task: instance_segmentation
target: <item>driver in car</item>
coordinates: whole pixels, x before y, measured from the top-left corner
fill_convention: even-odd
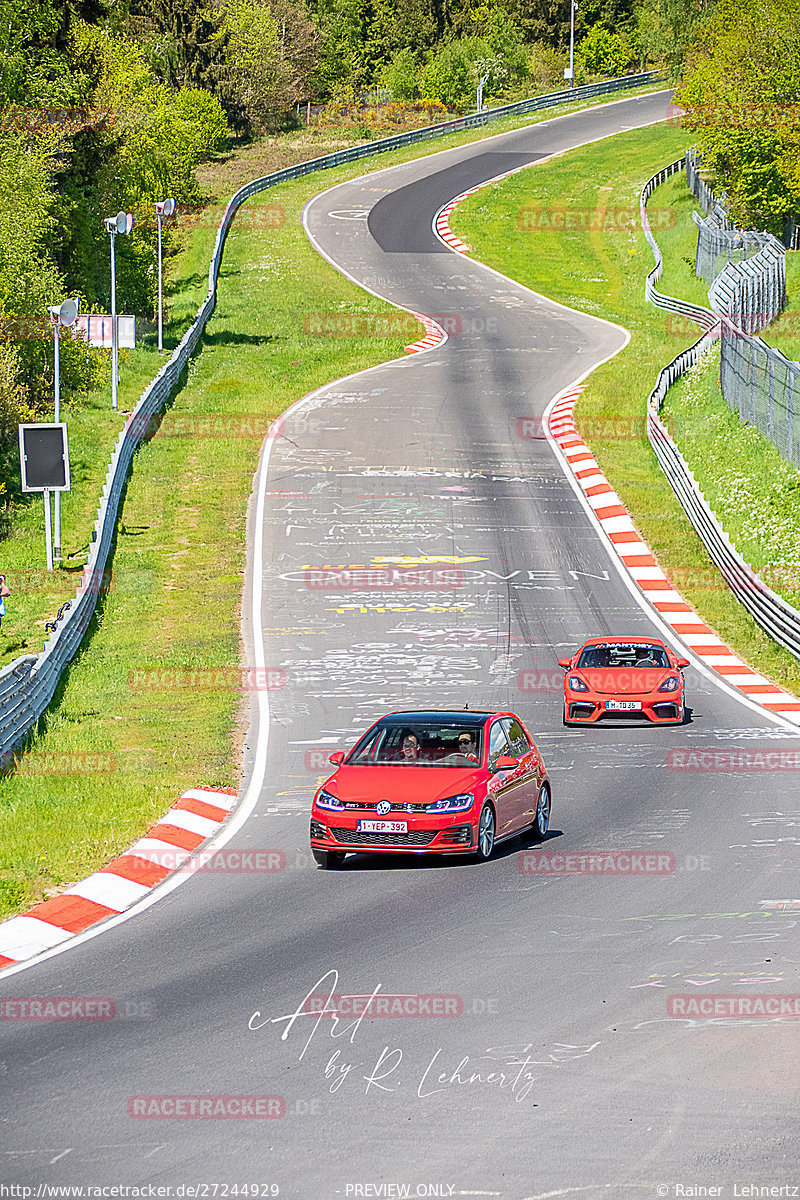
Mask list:
[[[459,734],[458,741],[458,745],[459,753],[473,761],[478,761],[477,757],[475,737],[473,733],[465,731]]]

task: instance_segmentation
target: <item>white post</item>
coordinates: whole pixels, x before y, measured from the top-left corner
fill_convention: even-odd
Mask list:
[[[577,5],[577,0],[570,0],[570,11],[571,15],[570,28],[570,89],[574,88],[575,83],[574,64],[574,35],[575,13]]]
[[[54,420],[57,424],[60,420],[60,348],[59,323],[57,319],[54,328]],[[54,559],[61,560],[61,517],[60,490],[56,489],[54,499],[54,518],[55,534]],[[46,505],[46,524],[49,517],[49,499]]]
[[[160,354],[163,349],[162,282],[162,210],[163,206],[156,205],[158,228],[158,350]]]
[[[112,327],[112,410],[117,411],[118,363],[118,331],[116,309],[115,278],[115,233],[110,231],[111,247],[111,305]]]
[[[44,503],[45,526],[46,542],[47,570],[53,572],[53,549],[51,519],[50,496],[50,489],[44,489],[43,493]]]

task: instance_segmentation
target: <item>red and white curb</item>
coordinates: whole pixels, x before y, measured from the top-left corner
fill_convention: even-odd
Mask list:
[[[423,325],[425,329],[425,337],[405,347],[405,352],[409,354],[415,354],[439,345],[446,340],[446,335],[444,330],[431,318],[422,314],[414,314],[414,315]]]
[[[0,923],[0,969],[15,965],[63,943],[97,923],[117,915],[138,901],[177,869],[185,869],[192,856],[228,819],[237,797],[236,790],[196,788],[186,791],[158,822],[124,854],[114,859],[101,869],[58,895],[39,903],[23,915],[12,917]]]
[[[698,659],[749,700],[795,724],[800,725],[800,699],[788,693],[750,667],[721,639],[716,635],[674,587],[634,525],[627,509],[611,486],[577,429],[573,414],[574,406],[585,385],[581,385],[564,394],[553,406],[548,421],[550,434],[560,449],[595,516],[631,578],[661,618]]]
[[[457,206],[468,197],[476,193],[484,188],[509,177],[536,164],[530,163],[510,170],[485,181],[458,195],[444,206],[437,214],[434,220],[434,228],[436,233],[445,244],[458,253],[466,254],[470,252],[469,246],[456,236],[449,227],[449,217]]]

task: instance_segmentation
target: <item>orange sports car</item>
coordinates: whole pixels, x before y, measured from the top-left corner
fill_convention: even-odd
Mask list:
[[[646,719],[655,724],[683,724],[685,717],[683,669],[690,665],[688,659],[680,658],[660,639],[644,637],[603,637],[588,639],[572,657],[559,660],[559,666],[565,668],[563,724],[570,725],[593,723],[611,718]]]

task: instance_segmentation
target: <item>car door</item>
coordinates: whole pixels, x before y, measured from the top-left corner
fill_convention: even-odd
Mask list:
[[[514,718],[503,718],[501,722],[504,727],[512,756],[520,760],[520,770],[514,773],[514,779],[520,784],[508,795],[514,811],[513,818],[513,829],[520,829],[530,826],[535,818],[542,765],[540,756],[519,721]]]
[[[487,759],[487,765],[489,772],[489,793],[495,804],[497,823],[497,837],[503,837],[518,827],[523,799],[518,793],[523,783],[520,768],[497,771],[494,766],[499,758],[508,756],[513,757],[503,719],[497,719],[490,726]]]

